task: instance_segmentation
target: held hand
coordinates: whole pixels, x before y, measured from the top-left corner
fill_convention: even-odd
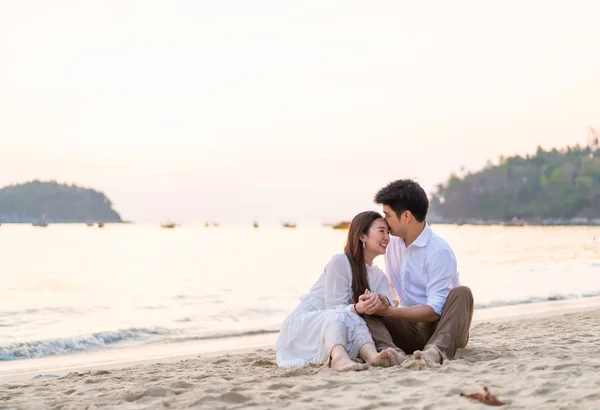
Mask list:
[[[359,297],[359,302],[357,303],[360,313],[373,314],[380,310],[382,306],[381,302],[378,297],[376,293],[372,293],[367,289],[364,294]]]
[[[367,289],[366,291],[365,289],[365,293],[359,296],[359,301],[369,301],[373,299],[376,294],[375,294],[371,292]]]
[[[373,300],[376,298],[377,298],[377,293],[374,293],[372,292],[368,289],[366,289],[364,294],[368,299]]]
[[[384,296],[383,295],[378,293],[377,295],[379,299],[382,303],[383,306],[389,306],[390,304],[389,300]]]
[[[389,300],[384,296],[380,294],[377,294],[379,300],[381,304],[380,308],[376,313],[380,315],[383,315],[387,309],[391,306]]]
[[[358,301],[355,306],[356,312],[357,314],[361,314],[366,313],[366,311],[368,304],[371,298],[366,292],[364,294],[360,295]]]

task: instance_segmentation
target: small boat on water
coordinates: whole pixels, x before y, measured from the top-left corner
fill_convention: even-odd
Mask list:
[[[296,228],[296,224],[291,222],[289,222],[285,221],[287,222],[282,222],[282,226],[285,228]]]
[[[47,220],[46,219],[45,214],[43,214],[40,220],[32,223],[31,225],[37,227],[47,227],[49,224]]]
[[[86,226],[91,227],[95,226],[94,225],[94,223],[92,222],[85,222]]]
[[[515,216],[515,217],[512,218],[511,221],[503,222],[502,225],[505,226],[515,226],[520,227],[529,225],[528,224],[528,222],[519,218]]]
[[[105,222],[101,221],[99,222],[98,223],[98,228],[103,228],[105,224],[103,223]]]
[[[342,221],[332,225],[332,228],[335,229],[341,229],[339,230],[345,229],[349,229],[351,223],[348,221]]]
[[[256,221],[253,222],[253,227],[256,228],[260,227],[259,226],[258,222]]]
[[[161,222],[160,225],[161,228],[169,229],[173,229],[174,228],[178,225],[177,222],[167,219],[167,221],[165,222]]]

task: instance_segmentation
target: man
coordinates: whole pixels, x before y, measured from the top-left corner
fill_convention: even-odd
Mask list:
[[[364,316],[379,352],[391,347],[405,354],[414,354],[414,358],[441,364],[444,359],[453,359],[457,349],[467,346],[473,310],[473,297],[469,287],[460,286],[455,255],[449,245],[432,231],[426,220],[429,203],[426,193],[419,184],[411,180],[398,180],[379,190],[375,197],[375,202],[383,206],[383,212],[390,228],[391,238],[386,250],[385,261],[390,285],[399,296],[400,307],[391,306],[385,297],[374,298],[364,295],[359,298],[370,301]]]

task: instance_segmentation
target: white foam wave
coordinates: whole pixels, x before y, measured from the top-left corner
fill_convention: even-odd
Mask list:
[[[149,329],[141,329],[133,328],[128,329],[101,332],[74,337],[35,341],[9,343],[0,347],[0,361],[16,360],[52,356],[104,347],[120,342],[135,340],[141,341],[168,335],[170,333],[168,330],[159,328]]]

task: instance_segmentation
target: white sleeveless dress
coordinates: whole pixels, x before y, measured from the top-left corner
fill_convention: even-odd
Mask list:
[[[349,355],[353,359],[357,357],[361,347],[365,344],[373,341],[365,322],[360,316],[352,312],[352,273],[349,261],[345,253],[334,256],[326,266],[323,272],[307,294],[302,297],[299,305],[284,321],[276,343],[278,365],[282,367],[298,367],[310,364],[325,364],[328,360],[331,348],[338,344],[344,345]],[[367,266],[369,289],[373,292],[380,293],[388,298],[391,304],[393,303],[389,293],[389,283],[383,271],[375,265]]]

